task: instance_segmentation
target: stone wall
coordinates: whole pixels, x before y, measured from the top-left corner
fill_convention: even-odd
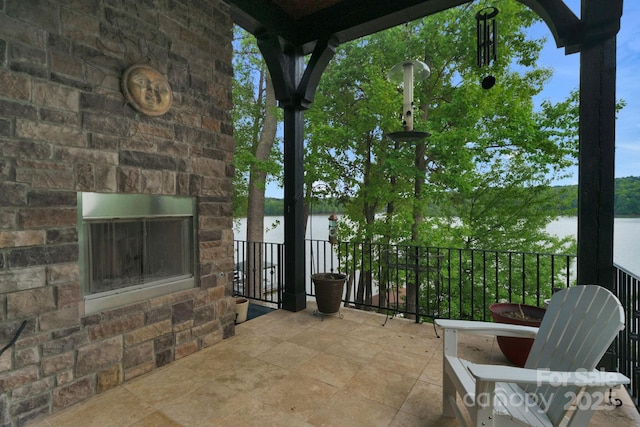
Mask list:
[[[232,245],[232,160],[234,147],[231,119],[231,22],[225,4],[217,0],[0,0],[0,348],[9,342],[24,320],[28,323],[18,341],[0,357],[0,426],[19,426],[42,415],[59,410],[213,344],[234,333],[234,305],[231,297]],[[196,197],[198,216],[198,287],[98,314],[85,316],[78,262],[77,195],[79,191],[182,195]],[[140,114],[125,102],[120,89],[121,71],[133,63],[146,63],[166,75],[173,90],[173,107],[163,116],[151,117]]]

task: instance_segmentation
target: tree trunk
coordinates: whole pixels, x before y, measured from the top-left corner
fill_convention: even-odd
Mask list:
[[[266,161],[269,157],[275,140],[277,125],[277,118],[275,114],[276,104],[275,92],[269,75],[263,80],[266,94],[263,126],[256,144],[254,152],[256,161],[251,167],[248,188],[247,237],[248,242],[246,266],[247,281],[245,295],[249,297],[259,296],[262,291],[262,285],[264,281],[265,265],[262,243],[264,239],[264,219],[266,172],[261,167],[261,163]]]
[[[381,277],[379,285],[379,306],[389,308],[387,295],[390,291],[391,273],[390,262],[391,264],[391,257],[390,250],[388,247],[384,252],[381,258],[382,262],[381,269]],[[386,210],[386,220],[387,225],[390,223],[395,212],[395,205],[393,201],[387,203]],[[397,178],[393,174],[390,178],[391,192],[395,194]],[[385,237],[385,242],[387,246],[391,243],[391,236],[389,232]],[[397,140],[394,144],[394,150],[400,150],[400,144]],[[397,309],[399,301],[397,299],[394,305]],[[396,289],[398,288],[398,284],[396,282]]]
[[[421,202],[422,198],[422,190],[424,177],[426,173],[426,142],[421,142],[416,145],[415,152],[415,165],[418,172],[415,178],[414,187],[414,200],[413,215],[412,234],[411,239],[414,244],[418,244],[419,231],[419,226],[424,220],[422,211],[423,207]],[[407,318],[412,319],[416,319],[415,313],[418,311],[418,305],[416,303],[419,293],[420,280],[419,269],[420,259],[415,260],[416,271],[413,282],[408,280],[406,294],[406,302]],[[417,249],[415,255],[417,258],[419,252]]]
[[[365,304],[370,305],[372,301],[372,291],[373,285],[372,281],[371,260],[368,254],[370,254],[370,244],[364,243],[362,246],[362,252],[361,256],[363,260],[367,260],[362,264],[362,269],[355,297],[356,308],[372,309],[368,307],[363,307],[359,304]],[[370,134],[367,138],[367,146],[368,154],[365,160],[364,173],[363,179],[364,189],[369,188],[371,176],[372,156],[372,138]],[[375,221],[376,204],[372,202],[365,202],[363,208],[367,227]],[[370,236],[364,240],[370,241]]]

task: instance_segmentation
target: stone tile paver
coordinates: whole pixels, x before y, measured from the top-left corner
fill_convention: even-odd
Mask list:
[[[401,427],[424,426],[457,426],[457,420],[441,416],[442,352],[442,331],[436,331],[431,324],[420,324],[400,318],[389,318],[374,313],[348,309],[341,309],[344,318],[313,315],[314,306],[311,302],[306,310],[296,313],[279,310],[237,325],[235,336],[133,380],[79,404],[34,422],[36,427],[111,426],[163,427],[276,425],[281,426],[378,426]],[[470,336],[460,341],[459,353],[478,363],[507,363],[493,338]],[[628,427],[640,425],[640,417],[625,391],[616,391],[626,404],[621,408],[596,412],[590,425]]]

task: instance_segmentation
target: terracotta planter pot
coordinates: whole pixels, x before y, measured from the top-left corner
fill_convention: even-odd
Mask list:
[[[493,318],[494,322],[527,326],[539,327],[546,310],[538,307],[521,304],[511,303],[495,303],[490,306],[490,311]],[[523,368],[531,348],[534,339],[526,338],[508,337],[498,336],[497,340],[500,348],[505,357],[514,364]],[[521,309],[525,316],[534,320],[526,320],[514,318],[505,315],[505,313],[519,313]]]
[[[347,277],[345,274],[337,273],[319,273],[311,275],[311,278],[315,288],[315,293],[318,310],[321,313],[330,314],[339,312],[345,282]]]

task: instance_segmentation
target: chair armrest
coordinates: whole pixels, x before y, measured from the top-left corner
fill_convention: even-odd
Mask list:
[[[539,328],[534,327],[497,323],[478,321],[451,320],[447,319],[435,319],[435,324],[445,329],[454,329],[465,333],[500,336],[505,336],[527,338],[535,338]]]
[[[523,384],[550,385],[555,387],[562,386],[597,387],[606,387],[611,388],[630,383],[629,378],[617,372],[589,371],[584,370],[572,372],[556,371],[552,371],[544,369],[529,369],[506,366],[477,364],[469,363],[468,368],[473,377],[478,381],[495,382],[503,382]]]

